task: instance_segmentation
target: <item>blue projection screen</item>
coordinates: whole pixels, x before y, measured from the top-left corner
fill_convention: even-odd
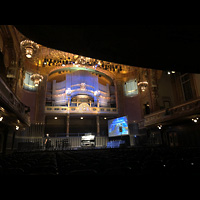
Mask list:
[[[108,123],[109,137],[123,136],[128,135],[129,135],[128,122],[127,116],[119,118],[118,118],[111,120],[108,121]]]

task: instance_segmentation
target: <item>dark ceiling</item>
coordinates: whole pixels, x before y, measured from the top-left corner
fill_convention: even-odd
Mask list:
[[[159,69],[164,70],[172,70],[184,72],[189,72],[200,73],[200,25],[14,25],[18,30],[31,40],[48,47],[64,51],[89,57],[112,62],[134,66]]]

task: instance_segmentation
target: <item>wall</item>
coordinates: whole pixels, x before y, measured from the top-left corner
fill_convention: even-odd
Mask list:
[[[124,103],[126,106],[124,108],[124,115],[127,115],[128,117],[129,123],[133,123],[135,121],[140,121],[142,118],[141,112],[140,99],[139,95],[138,95],[134,97],[125,97],[124,99]]]
[[[200,95],[200,74],[195,74],[193,75],[195,88],[196,90],[196,94],[198,98]]]
[[[173,90],[171,80],[171,75],[166,74],[168,73],[163,72],[162,75],[161,79],[159,80],[158,81],[158,101],[160,108],[165,108],[164,101],[169,101],[170,103],[170,108],[172,105],[173,107],[175,103],[174,101]],[[173,74],[172,75],[173,77]]]
[[[23,103],[27,106],[30,107],[30,119],[31,123],[35,122],[35,116],[36,112],[35,114],[36,109],[35,105],[36,101],[36,92],[33,92],[27,91],[23,89],[20,92],[20,98],[22,102]]]
[[[70,117],[70,120],[69,131],[71,134],[74,133],[91,133],[96,134],[97,132],[97,127],[96,116],[92,117],[84,117],[83,121],[82,119],[81,121],[80,117]]]

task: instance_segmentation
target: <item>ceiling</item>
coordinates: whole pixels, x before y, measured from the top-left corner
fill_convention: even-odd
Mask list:
[[[199,57],[200,53],[200,25],[14,25],[20,32],[30,39],[40,44],[51,48],[84,56],[121,64],[133,66],[166,70],[173,70],[183,72],[200,73],[200,61]]]

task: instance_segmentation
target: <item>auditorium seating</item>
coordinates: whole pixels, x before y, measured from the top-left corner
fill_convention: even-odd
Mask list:
[[[140,176],[157,175],[161,176],[178,175],[189,175],[200,176],[200,148],[168,148],[158,147],[156,148],[134,148],[112,149],[89,149],[73,151],[61,151],[55,152],[51,151],[35,152],[18,152],[4,156],[0,155],[0,175],[62,175],[77,176],[82,175],[86,176],[91,175],[103,175],[107,176],[111,175],[132,176]]]

